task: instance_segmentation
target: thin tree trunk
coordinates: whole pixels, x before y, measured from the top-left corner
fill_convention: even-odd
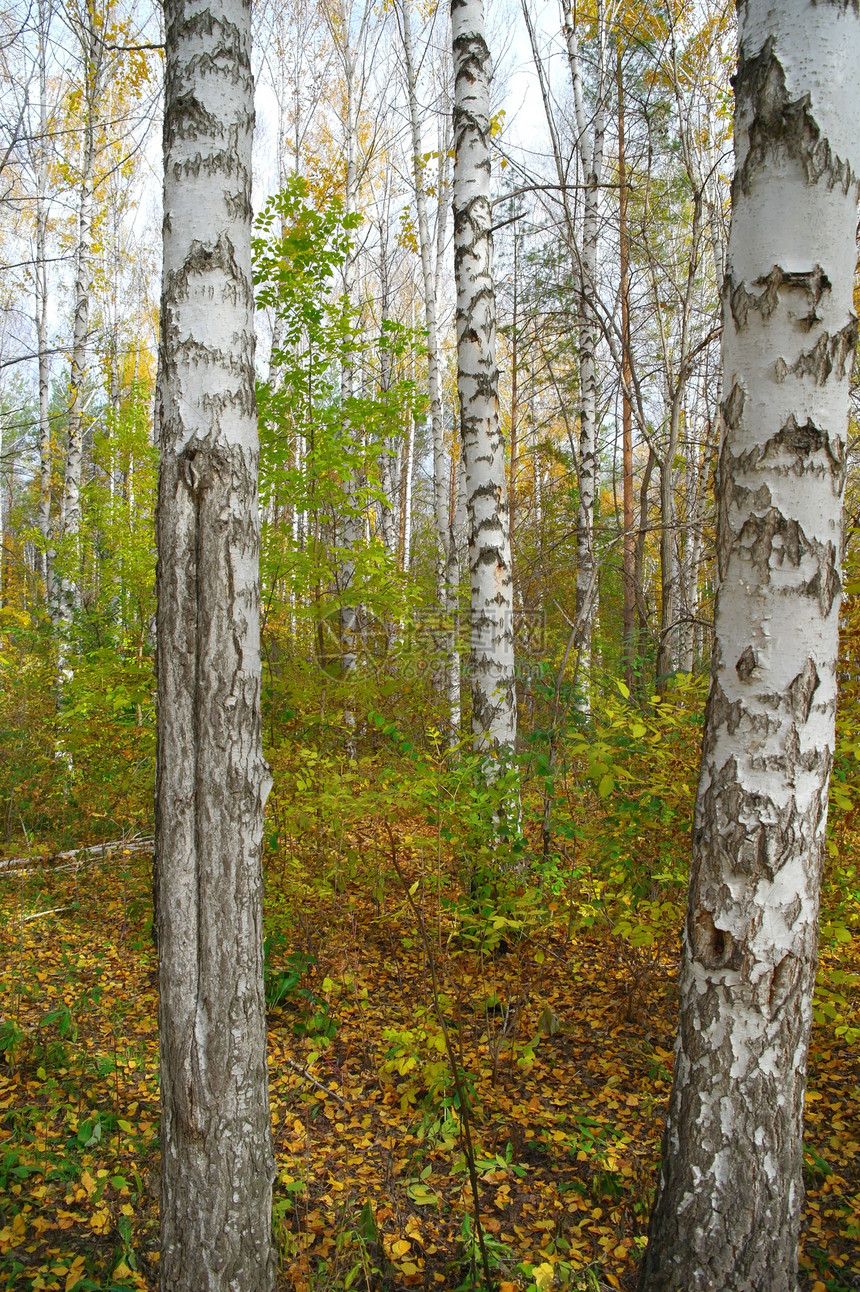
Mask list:
[[[355,575],[354,553],[363,538],[363,518],[357,503],[358,481],[353,470],[344,482],[345,504],[342,539],[343,554],[338,574],[340,598],[341,669],[345,677],[356,669],[360,630],[360,612],[352,597],[352,586]],[[342,3],[340,28],[342,37],[341,56],[344,70],[346,103],[346,179],[344,212],[348,217],[355,210],[357,193],[357,126],[355,96],[355,57],[349,34],[349,13]],[[352,445],[353,459],[358,430],[350,424],[349,406],[355,392],[355,366],[353,354],[347,353],[342,357],[341,382],[342,423],[345,443]],[[343,266],[344,297],[351,324],[356,292],[356,249],[351,244]],[[354,715],[348,706],[344,712],[349,752],[354,755]]]
[[[433,512],[437,551],[436,558],[437,601],[444,622],[448,623],[443,676],[449,707],[449,744],[456,744],[459,739],[459,658],[456,647],[456,627],[449,624],[456,616],[459,579],[459,564],[456,551],[452,551],[453,536],[449,510],[449,462],[445,444],[437,317],[437,275],[441,260],[440,236],[444,240],[447,187],[443,181],[446,165],[440,160],[437,202],[436,255],[434,264],[426,195],[427,184],[423,156],[409,0],[402,0],[400,11],[411,130],[412,161],[423,291],[424,323],[427,333],[427,374],[433,456]],[[452,680],[456,678],[456,702]]]
[[[597,395],[598,383],[597,366],[598,324],[596,313],[600,217],[600,187],[602,183],[605,121],[605,60],[606,26],[602,3],[598,0],[597,15],[598,66],[597,71],[597,99],[592,126],[587,123],[580,66],[575,11],[569,0],[564,1],[564,29],[577,123],[577,145],[584,183],[582,245],[579,269],[578,316],[580,384],[580,418],[578,462],[579,494],[577,525],[577,618],[582,626],[578,637],[579,662],[587,694],[594,615],[597,601],[595,577],[594,516],[598,484]]]
[[[834,738],[843,497],[850,369],[858,335],[852,304],[860,147],[856,127],[860,111],[860,14],[855,6],[795,0],[748,0],[741,6],[735,120],[736,176],[723,303],[724,433],[719,467],[717,552],[719,576],[711,682],[693,834],[693,860],[680,975],[680,1021],[662,1168],[640,1283],[641,1292],[795,1292],[798,1238],[803,1193],[802,1119],[817,944],[819,896]]]
[[[471,592],[470,673],[472,697],[472,735],[476,751],[513,753],[516,740],[516,696],[514,678],[513,599],[505,450],[499,415],[496,357],[496,318],[490,200],[489,101],[491,62],[485,37],[483,0],[453,0],[451,13],[455,82],[454,113],[454,235],[457,308],[458,386],[468,519]]]
[[[417,95],[417,77],[414,64],[409,0],[401,0],[400,13],[410,119],[413,179],[416,206],[424,308],[424,324],[427,331],[427,372],[433,456],[433,478],[434,524],[437,546],[436,579],[439,604],[443,608],[446,601],[445,578],[448,542],[448,472],[445,452],[437,322],[436,287],[426,195],[427,180],[425,176]]]
[[[648,531],[650,484],[656,459],[653,449],[649,448],[649,453],[640,487],[639,504],[639,523],[636,535],[634,555],[634,589],[636,597],[637,617],[637,633],[638,653],[641,659],[645,656],[649,635],[649,619],[644,586],[645,547]]]
[[[379,350],[380,370],[380,389],[383,395],[391,389],[391,355],[384,325],[389,321],[391,292],[388,269],[387,227],[390,213],[387,202],[380,226],[380,317],[382,328]],[[382,498],[379,504],[379,527],[385,551],[392,559],[396,559],[397,538],[395,524],[395,496],[392,475],[392,455],[390,451],[390,437],[386,437],[379,459],[380,482]]]
[[[250,4],[243,0],[167,0],[163,289],[158,408],[161,461],[157,518],[158,566],[157,670],[159,716],[156,801],[156,889],[162,1113],[161,1288],[167,1292],[273,1292],[276,1258],[271,1236],[271,1197],[274,1172],[268,1095],[262,935],[262,825],[270,777],[262,755],[260,718],[258,448],[254,386],[254,310],[251,262],[251,151],[254,114],[250,48]]]
[[[627,687],[632,693],[635,681],[636,635],[636,603],[633,460],[630,344],[631,340],[630,326],[629,255],[627,221],[628,198],[626,172],[624,94],[622,52],[619,38],[617,53],[619,212],[619,228],[622,370],[621,376],[622,420],[623,552],[622,558],[623,586],[622,659]]]
[[[511,333],[511,392],[509,453],[510,457],[509,512],[509,527],[512,558],[511,565],[513,578],[513,559],[516,525],[516,487],[518,452],[518,420],[519,416],[518,383],[518,238],[516,231],[514,235],[512,324]]]
[[[35,298],[35,317],[38,355],[39,421],[39,449],[40,467],[38,524],[42,539],[42,553],[41,572],[44,576],[46,605],[53,607],[51,533],[51,483],[52,465],[50,411],[50,379],[48,342],[47,234],[48,209],[46,200],[48,177],[47,152],[48,116],[47,103],[47,44],[51,5],[39,0],[38,11],[39,51],[39,152],[37,166]]]
[[[670,407],[668,444],[659,461],[661,518],[660,523],[660,547],[661,603],[656,678],[658,691],[664,691],[668,678],[676,668],[676,657],[678,590],[678,565],[676,555],[676,534],[674,485],[675,457],[677,452],[680,421],[680,391],[677,391]]]
[[[87,373],[90,297],[92,282],[92,234],[96,148],[96,116],[100,86],[99,66],[101,55],[100,39],[93,25],[95,12],[86,8],[86,24],[80,34],[84,72],[83,110],[84,114],[75,270],[73,338],[70,371],[68,427],[62,507],[63,567],[59,585],[59,617],[66,624],[70,623],[80,602],[80,571],[78,547],[81,519],[80,495],[83,452],[83,390]]]
[[[409,571],[411,560],[412,511],[412,498],[415,436],[415,420],[410,411],[407,415],[408,420],[407,435],[401,474],[400,548],[401,554],[401,568],[405,571]]]

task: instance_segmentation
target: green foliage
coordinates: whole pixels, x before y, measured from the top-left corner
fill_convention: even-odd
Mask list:
[[[336,289],[336,278],[351,250],[350,235],[360,221],[333,199],[320,210],[309,203],[306,182],[295,176],[259,215],[253,253],[258,306],[270,309],[276,319],[270,380],[258,386],[261,440],[260,495],[263,517],[261,564],[267,704],[271,713],[306,709],[311,694],[333,688],[338,706],[351,700],[357,678],[348,676],[349,694],[337,693],[343,654],[341,615],[345,608],[358,609],[361,627],[358,655],[371,684],[395,647],[394,621],[406,616],[410,591],[378,534],[365,521],[389,505],[381,489],[382,458],[390,458],[420,405],[413,381],[397,371],[399,361],[418,346],[416,335],[392,322],[385,322],[380,343],[371,345],[355,308]],[[382,353],[394,378],[384,383],[378,367]]]

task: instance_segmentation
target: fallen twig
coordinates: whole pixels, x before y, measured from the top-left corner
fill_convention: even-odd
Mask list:
[[[51,914],[63,912],[79,908],[76,904],[72,904],[49,909],[37,912],[24,916],[22,922],[26,923]]]
[[[344,1106],[346,1102],[345,1099],[337,1092],[325,1085],[316,1078],[303,1066],[287,1056],[284,1056],[287,1065],[294,1071],[319,1089],[339,1102]]]
[[[29,857],[0,860],[0,872],[57,865],[89,857],[93,859],[104,859],[116,852],[137,853],[151,851],[154,845],[153,838],[136,838],[128,840],[116,840],[102,844],[86,846],[61,852],[44,857]]]

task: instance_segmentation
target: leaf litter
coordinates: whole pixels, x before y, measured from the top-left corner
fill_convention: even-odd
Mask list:
[[[270,1099],[277,1168],[273,1217],[280,1255],[279,1286],[301,1292],[326,1289],[482,1288],[458,1097],[441,1037],[440,1014],[458,1047],[461,1083],[469,1107],[484,1241],[498,1292],[556,1287],[633,1289],[646,1229],[672,1064],[675,947],[632,947],[619,936],[572,926],[568,909],[551,897],[539,919],[505,921],[476,938],[451,892],[442,900],[406,846],[412,892],[434,946],[420,937],[405,893],[341,877],[329,885],[296,884],[288,867],[269,866],[267,899]],[[103,858],[6,873],[0,886],[3,978],[0,1008],[0,1286],[19,1292],[153,1289],[157,1286],[159,1165],[155,950],[151,938],[151,859],[119,849]],[[814,1028],[807,1109],[806,1202],[801,1258],[803,1288],[812,1292],[845,1292],[860,1286],[860,1064],[855,1046],[822,1015]],[[842,981],[859,970],[856,940],[839,939],[838,951],[825,949]],[[434,1001],[427,955],[434,955],[441,981]]]

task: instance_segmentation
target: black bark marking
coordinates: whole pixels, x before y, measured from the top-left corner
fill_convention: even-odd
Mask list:
[[[775,52],[775,39],[770,35],[759,53],[748,59],[741,41],[737,74],[734,79],[737,121],[746,124],[748,152],[733,182],[733,205],[737,205],[740,193],[748,194],[757,173],[771,174],[774,166],[773,153],[778,151],[801,167],[808,183],[813,184],[825,179],[830,187],[841,186],[847,196],[852,186],[857,187],[858,180],[847,161],[841,161],[833,152],[811,111],[811,97],[808,93],[793,101],[788,96],[784,70]]]
[[[794,679],[788,689],[787,697],[790,708],[798,723],[805,724],[811,711],[814,695],[821,682],[813,659],[808,659],[803,669]]]
[[[836,334],[822,334],[811,351],[802,353],[796,361],[790,365],[780,357],[775,363],[775,374],[778,381],[783,382],[789,374],[802,378],[810,375],[816,384],[824,386],[834,370],[839,378],[845,378],[848,359],[853,358],[858,338],[858,322],[853,318]]]
[[[758,661],[752,646],[747,646],[739,658],[735,666],[738,677],[744,683],[748,682],[756,668]]]
[[[808,331],[821,320],[817,309],[824,294],[832,290],[832,284],[819,264],[809,271],[786,271],[775,265],[768,274],[755,280],[753,286],[762,289],[758,294],[748,291],[744,282],[734,286],[730,274],[726,279],[726,289],[733,318],[739,332],[748,326],[750,311],[758,312],[765,321],[774,314],[780,302],[780,291],[801,291],[807,296],[809,308],[807,314],[797,320]]]
[[[795,995],[800,981],[800,964],[797,958],[788,952],[776,965],[771,976],[768,997],[768,1007],[769,1012],[772,1018],[783,1009]]]

